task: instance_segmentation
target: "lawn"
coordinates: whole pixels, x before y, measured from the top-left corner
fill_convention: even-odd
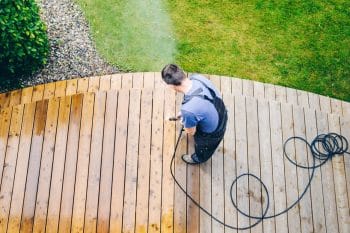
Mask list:
[[[328,1],[324,0],[294,1],[250,0],[246,1],[226,0],[128,0],[117,1],[109,0],[77,0],[82,7],[92,29],[92,33],[98,49],[107,60],[127,71],[158,71],[165,63],[175,62],[181,65],[186,71],[239,77],[301,89],[350,101],[350,2],[340,0]]]

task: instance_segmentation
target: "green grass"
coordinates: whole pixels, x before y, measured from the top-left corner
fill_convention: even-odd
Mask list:
[[[111,63],[119,67],[123,70],[135,70],[139,71],[160,70],[165,63],[174,62],[176,45],[172,34],[172,30],[169,16],[162,4],[161,0],[124,0],[120,1],[110,0],[76,0],[82,7],[92,29],[92,34],[99,52]]]
[[[342,0],[328,1],[324,0],[296,1],[278,0],[172,0],[147,1],[137,0],[121,1],[103,0],[79,0],[91,25],[98,50],[109,61],[125,70],[144,71],[157,71],[167,62],[177,62],[187,71],[241,77],[301,89],[350,101],[350,2]]]

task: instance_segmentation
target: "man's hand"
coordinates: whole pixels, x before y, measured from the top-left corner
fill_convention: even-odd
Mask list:
[[[185,132],[190,135],[193,136],[196,132],[196,127],[191,127],[193,128],[184,128]]]

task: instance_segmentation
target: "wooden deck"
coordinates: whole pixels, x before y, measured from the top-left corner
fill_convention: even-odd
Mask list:
[[[165,88],[158,73],[133,73],[62,81],[23,89],[0,95],[0,232],[133,232],[137,233],[148,232],[204,232],[222,233],[241,232],[221,225],[198,209],[175,184],[170,174],[170,162],[180,127],[177,123],[167,121],[168,117],[176,115],[183,96]],[[180,154],[193,152],[193,138],[185,136],[181,138],[175,161],[175,176],[190,195],[217,218],[232,226],[244,227],[255,222],[239,214],[231,204],[229,193],[232,181],[241,173],[250,172],[261,178],[270,192],[270,208],[267,215],[279,213],[297,199],[309,180],[310,172],[291,165],[283,156],[283,142],[292,136],[301,136],[310,141],[318,134],[332,132],[340,133],[350,140],[350,103],[329,98],[298,90],[228,77],[208,76],[221,91],[229,112],[228,128],[224,140],[211,160],[199,166],[188,166],[181,161]],[[350,155],[337,156],[316,171],[310,189],[299,204],[283,215],[266,220],[246,232],[264,232],[268,233],[303,232],[350,233]],[[239,208],[253,215],[260,215],[267,199],[258,182],[251,179],[241,179],[235,189],[235,198]],[[304,165],[311,163],[310,153],[302,143],[290,143],[287,149],[291,156]]]

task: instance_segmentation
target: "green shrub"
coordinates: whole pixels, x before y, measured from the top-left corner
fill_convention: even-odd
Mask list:
[[[34,0],[0,0],[0,80],[28,75],[33,73],[46,64],[49,51],[49,45],[46,31],[46,27],[41,20],[38,7]]]

